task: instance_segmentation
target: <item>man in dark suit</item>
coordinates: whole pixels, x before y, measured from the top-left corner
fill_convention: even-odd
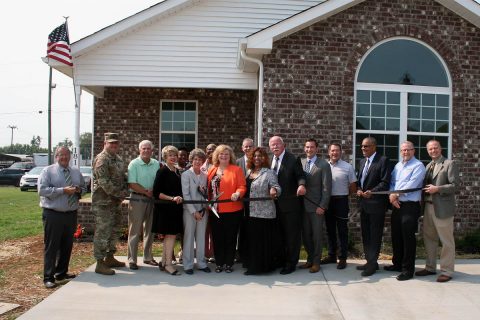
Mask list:
[[[236,160],[236,165],[242,168],[244,175],[246,175],[247,169],[247,158],[250,151],[253,150],[254,145],[254,141],[250,138],[245,138],[242,143],[242,150],[244,154],[245,155],[241,157]]]
[[[440,255],[440,267],[441,273],[436,282],[446,282],[451,280],[454,270],[455,253],[454,230],[455,196],[455,189],[459,182],[459,173],[456,163],[443,157],[440,143],[435,140],[431,140],[426,145],[428,153],[432,160],[426,167],[426,173],[424,181],[425,187],[423,221],[423,235],[427,256],[425,269],[416,272],[415,276],[426,276],[436,274],[436,264],[438,241],[440,240],[442,247]]]
[[[285,151],[285,144],[280,136],[273,136],[269,141],[269,146],[270,150],[274,155],[271,168],[277,173],[278,179],[282,192],[276,203],[276,207],[283,238],[284,264],[280,273],[285,275],[294,272],[299,259],[299,255],[301,246],[301,219],[302,205],[300,200],[297,196],[305,195],[306,191],[305,186],[306,181],[304,172],[300,163],[292,153]]]
[[[245,257],[247,250],[247,232],[248,218],[244,212],[238,233],[237,246],[235,261],[238,262],[245,262]],[[248,170],[247,167],[248,154],[253,150],[254,145],[254,141],[250,138],[245,138],[242,142],[242,151],[244,152],[244,156],[241,157],[236,160],[236,165],[242,168],[245,177]]]
[[[307,262],[303,265],[299,267],[305,269],[309,268],[309,273],[314,273],[319,272],[323,245],[325,218],[325,213],[328,207],[332,186],[332,177],[330,165],[324,160],[317,157],[318,143],[313,139],[308,139],[305,144],[304,149],[307,157],[300,160],[306,176],[306,187],[307,191],[304,198],[304,204],[302,234],[303,243],[307,253]]]
[[[371,137],[367,137],[362,141],[361,148],[364,158],[360,162],[360,168],[358,172],[358,188],[357,195],[360,199],[359,202],[361,210],[361,227],[364,252],[367,263],[361,266],[357,266],[357,270],[362,270],[361,276],[369,276],[375,273],[378,268],[378,258],[380,250],[383,233],[385,214],[388,199],[387,195],[376,195],[371,193],[377,191],[385,191],[389,190],[391,172],[388,158],[377,153],[376,150],[377,143],[375,138]]]

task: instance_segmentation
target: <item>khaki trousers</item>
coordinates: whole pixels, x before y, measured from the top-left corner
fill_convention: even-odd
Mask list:
[[[432,203],[425,202],[425,206],[423,222],[423,234],[427,257],[426,262],[426,269],[429,271],[436,272],[436,265],[438,242],[440,240],[442,247],[440,255],[440,266],[441,274],[446,275],[451,277],[454,271],[455,255],[455,243],[453,234],[454,228],[454,217],[445,218],[441,219],[435,216],[434,207]]]
[[[140,195],[132,194],[132,200],[129,204],[128,219],[128,252],[127,254],[129,263],[137,263],[137,259],[138,245],[142,231],[143,229],[143,261],[153,261],[152,250],[152,246],[154,237],[152,233],[153,211],[154,208],[153,201],[148,201],[148,198]],[[133,201],[138,200],[140,201]]]

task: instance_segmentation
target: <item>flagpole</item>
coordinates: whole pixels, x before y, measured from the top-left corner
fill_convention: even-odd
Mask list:
[[[72,157],[73,163],[72,163],[74,167],[80,167],[80,152],[79,154],[80,146],[80,132],[79,134],[80,126],[80,106],[81,90],[80,86],[77,86],[75,82],[75,69],[73,65],[72,74],[72,81],[74,92],[75,104],[74,135],[73,144]],[[70,38],[69,36],[68,21],[69,16],[65,17],[64,15],[65,21],[66,30],[67,34],[69,40]]]
[[[48,108],[47,112],[48,118],[48,164],[51,165],[52,163],[52,152],[51,125],[51,105],[52,85],[52,68],[53,67],[49,66],[49,82],[48,103]]]

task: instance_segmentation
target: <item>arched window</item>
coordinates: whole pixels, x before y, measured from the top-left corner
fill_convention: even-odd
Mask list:
[[[428,140],[435,138],[440,141],[446,156],[450,156],[451,144],[451,82],[449,74],[444,62],[438,54],[425,44],[413,39],[405,38],[392,38],[379,43],[368,51],[362,60],[358,69],[355,85],[355,158],[357,163],[362,157],[360,145],[365,136],[374,136],[378,141],[377,151],[388,156],[394,163],[400,158],[399,145],[404,140],[412,141],[416,148],[416,157],[425,162],[430,161],[425,146]]]

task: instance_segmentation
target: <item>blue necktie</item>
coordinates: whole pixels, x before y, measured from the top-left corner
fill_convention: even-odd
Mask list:
[[[72,185],[72,181],[70,173],[68,169],[63,169],[64,174],[65,178],[65,182],[66,186],[70,186]],[[69,207],[73,207],[74,206],[76,201],[76,197],[75,194],[73,194],[68,196],[68,203]]]
[[[361,183],[362,189],[363,187],[366,176],[368,173],[369,168],[370,164],[369,158],[368,157],[362,172]]]

